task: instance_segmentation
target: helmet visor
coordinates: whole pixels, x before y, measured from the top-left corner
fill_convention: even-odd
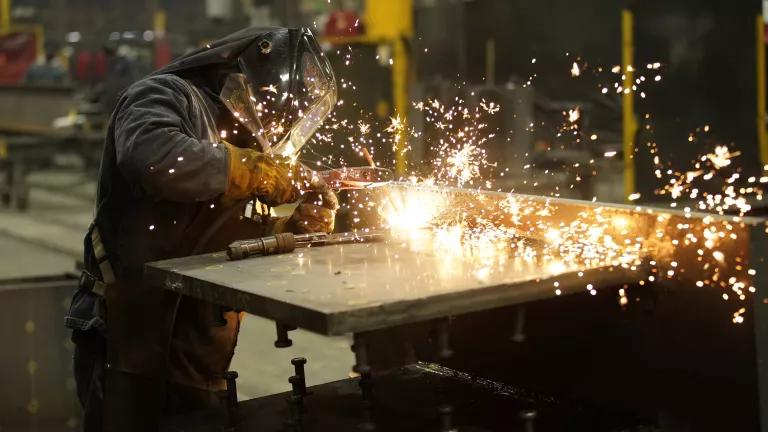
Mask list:
[[[264,64],[258,72],[253,70],[258,65],[241,60],[240,65],[244,73],[230,74],[227,78],[220,97],[233,114],[253,135],[263,151],[288,156],[294,156],[311,137],[331,111],[337,100],[336,84],[329,62],[320,49],[311,33],[307,30],[299,35],[295,50],[288,55],[279,47],[275,47],[272,60],[283,65],[276,70],[277,64]],[[264,68],[268,68],[270,73],[265,73]]]

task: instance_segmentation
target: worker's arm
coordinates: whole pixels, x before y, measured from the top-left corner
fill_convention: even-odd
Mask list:
[[[203,137],[208,133],[205,124],[197,124],[201,111],[206,109],[203,103],[191,95],[179,77],[162,75],[146,79],[130,87],[121,99],[114,119],[116,156],[119,169],[135,190],[155,198],[180,202],[189,202],[210,200],[224,193],[227,187],[228,166],[226,146],[186,134],[185,131],[198,129]]]

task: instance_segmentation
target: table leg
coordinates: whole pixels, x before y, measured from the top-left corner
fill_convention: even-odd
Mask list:
[[[12,206],[21,211],[28,209],[29,197],[29,188],[26,182],[26,165],[17,161],[10,165],[9,173],[10,201]]]
[[[12,173],[13,164],[8,162],[4,163],[4,184],[0,192],[0,199],[4,207],[10,207],[11,203],[11,191],[13,178]]]

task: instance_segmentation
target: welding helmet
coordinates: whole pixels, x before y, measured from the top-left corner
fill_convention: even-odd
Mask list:
[[[311,31],[305,28],[293,29],[279,29],[259,35],[236,59],[241,73],[231,73],[226,77],[220,96],[223,102],[242,125],[250,131],[261,146],[263,152],[292,157],[307,142],[331,111],[337,100],[337,90],[334,76],[328,60],[323,53]]]

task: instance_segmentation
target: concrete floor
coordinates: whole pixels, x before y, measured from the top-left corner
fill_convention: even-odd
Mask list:
[[[25,214],[0,208],[0,278],[1,279],[56,274],[74,270],[75,261],[81,257],[83,236],[92,217],[92,203],[95,187],[92,181],[84,181],[81,175],[71,173],[51,171],[33,174],[31,180],[34,185],[31,193],[30,208]],[[289,390],[288,378],[294,371],[289,359],[301,355],[308,359],[307,372],[308,385],[313,385],[347,377],[353,361],[349,337],[327,338],[299,330],[290,333],[295,345],[291,348],[279,350],[272,347],[275,334],[273,322],[249,315],[244,321],[232,369],[239,372],[238,388],[241,398],[250,398]]]

